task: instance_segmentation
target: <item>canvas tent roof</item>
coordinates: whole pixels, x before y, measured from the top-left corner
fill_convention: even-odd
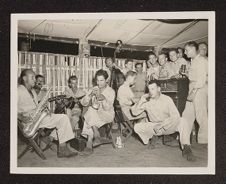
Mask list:
[[[184,45],[184,43],[191,40],[200,41],[207,41],[208,37],[208,21],[204,20],[195,20],[185,21],[182,23],[177,23],[167,22],[159,20],[137,20],[125,19],[115,20],[103,19],[83,20],[79,20],[20,20],[18,23],[18,32],[21,33],[42,35],[59,37],[84,39],[104,42],[115,43],[118,39],[122,40],[124,44],[132,45],[147,46],[151,46],[172,47],[177,46]]]

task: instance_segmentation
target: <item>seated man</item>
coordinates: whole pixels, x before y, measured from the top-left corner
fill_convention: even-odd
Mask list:
[[[21,72],[20,78],[21,80],[21,85],[18,86],[18,119],[25,123],[26,123],[27,118],[28,118],[34,113],[38,106],[38,102],[37,95],[33,88],[34,88],[35,82],[35,73],[30,69],[26,69]],[[39,128],[50,128],[48,129],[56,128],[58,136],[55,135],[55,138],[59,140],[59,146],[57,154],[58,157],[69,157],[77,155],[77,153],[71,152],[67,146],[66,142],[74,138],[74,135],[71,126],[70,121],[67,115],[59,114],[50,114],[52,115],[47,115],[41,122],[39,126]]]
[[[38,96],[38,102],[42,101],[41,100],[45,95],[47,91],[47,89],[45,88],[43,88],[44,82],[45,84],[45,79],[43,75],[36,75],[35,78],[36,79],[34,89]]]
[[[65,90],[64,94],[65,94],[67,98],[72,99],[72,102],[71,107],[67,108],[67,110],[66,112],[69,117],[71,122],[72,128],[74,131],[79,129],[78,124],[79,120],[81,115],[82,109],[79,102],[82,97],[85,96],[85,92],[82,90],[78,88],[78,78],[75,76],[70,76],[68,80],[68,84],[70,86]]]
[[[130,110],[133,105],[137,102],[139,101],[139,99],[135,97],[135,96],[132,90],[131,91],[131,86],[133,85],[137,75],[136,72],[132,71],[128,71],[126,75],[126,79],[123,85],[120,86],[118,92],[117,96],[117,100],[118,100],[120,105],[123,112],[129,120],[137,119],[146,117],[145,116],[145,113],[140,113],[142,114],[138,116],[136,113],[136,116],[132,115]]]
[[[104,125],[112,122],[114,118],[115,114],[113,105],[115,97],[115,91],[110,87],[109,87],[107,83],[108,75],[107,71],[101,69],[96,72],[95,78],[97,86],[96,86],[86,94],[86,96],[82,98],[81,103],[84,106],[89,106],[87,111],[84,115],[84,119],[85,119],[83,127],[82,134],[83,136],[88,138],[88,139],[84,153],[89,154],[93,152],[92,148],[96,146],[101,144],[104,140],[100,138],[100,135],[98,129]]]
[[[149,82],[148,88],[150,93],[143,95],[138,103],[131,108],[133,114],[139,114],[145,111],[148,113],[148,117],[151,122],[143,122],[139,123],[134,126],[134,131],[139,135],[142,140],[144,144],[148,144],[150,138],[151,142],[157,138],[154,136],[167,135],[171,134],[175,132],[179,132],[180,136],[180,141],[182,149],[182,155],[189,161],[194,161],[195,159],[191,149],[190,143],[190,139],[191,129],[189,125],[186,120],[181,118],[177,109],[172,99],[168,96],[161,94],[160,86],[158,81],[154,80]]]

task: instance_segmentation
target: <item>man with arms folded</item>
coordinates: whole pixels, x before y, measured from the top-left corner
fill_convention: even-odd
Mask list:
[[[182,153],[183,157],[190,161],[194,161],[195,159],[191,149],[190,142],[190,134],[191,132],[188,124],[185,119],[181,118],[177,109],[172,99],[168,96],[161,94],[161,90],[158,81],[154,80],[150,81],[148,85],[149,93],[142,96],[139,102],[131,108],[133,115],[137,115],[145,111],[147,112],[150,122],[143,122],[135,124],[134,131],[139,135],[142,140],[144,144],[148,144],[150,138],[152,143],[156,138],[156,136],[164,135],[168,135],[179,131],[180,137],[180,141],[182,149]]]
[[[143,63],[136,63],[135,65],[136,73],[137,71],[136,79],[134,83],[133,89],[135,96],[135,97],[140,99],[143,94],[145,93],[145,89],[147,80],[147,77],[145,72],[143,72]]]

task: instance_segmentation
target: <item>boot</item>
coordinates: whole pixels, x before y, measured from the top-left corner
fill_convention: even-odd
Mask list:
[[[57,154],[57,157],[60,158],[67,157],[67,158],[75,156],[79,155],[78,154],[77,152],[73,152],[69,150],[66,146],[59,146]]]
[[[182,156],[188,160],[186,161],[195,161],[196,159],[192,152],[191,147],[190,145],[184,145],[184,148],[182,152]]]

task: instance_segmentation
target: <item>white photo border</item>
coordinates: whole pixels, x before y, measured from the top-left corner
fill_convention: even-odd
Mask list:
[[[50,13],[40,14],[36,13],[32,14],[11,14],[11,53],[10,51],[11,83],[10,97],[11,103],[10,132],[10,173],[19,174],[181,174],[179,175],[188,174],[215,174],[215,11],[188,11],[186,12],[140,12],[118,13]],[[18,32],[18,20],[56,19],[60,20],[65,19],[122,19],[127,19],[208,19],[208,61],[208,113],[208,122],[212,122],[208,126],[208,163],[207,167],[129,167],[107,167],[103,168],[99,167],[88,167],[84,168],[76,167],[44,167],[18,167],[17,154],[17,88],[18,52],[17,44]]]

